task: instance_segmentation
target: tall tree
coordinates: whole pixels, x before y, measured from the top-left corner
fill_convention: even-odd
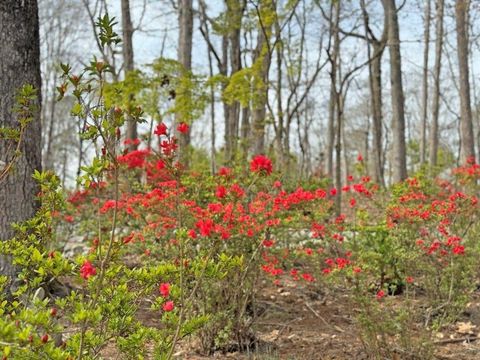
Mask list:
[[[373,177],[376,182],[382,185],[385,185],[384,174],[384,170],[383,153],[382,149],[383,145],[383,113],[382,90],[382,68],[381,70],[382,59],[388,36],[388,20],[386,11],[384,11],[384,18],[383,31],[380,38],[376,37],[370,26],[370,19],[366,9],[365,0],[361,1],[362,12],[365,30],[365,34],[364,38],[368,41],[367,48],[367,52],[369,64],[369,83],[371,99],[370,104],[373,123],[373,162],[374,168]],[[370,48],[370,46],[373,50],[373,54]]]
[[[226,41],[230,46],[230,61],[231,75],[237,72],[242,68],[241,57],[241,43],[240,39],[241,35],[241,27],[245,6],[246,5],[244,0],[226,0],[228,28],[225,36],[227,37]],[[240,115],[240,104],[237,100],[230,104],[226,104],[225,109],[225,154],[227,165],[234,159],[237,149]]]
[[[256,6],[258,17],[259,26],[257,36],[257,44],[254,51],[253,62],[253,66],[257,80],[261,85],[254,97],[252,111],[252,128],[253,142],[252,147],[253,153],[258,154],[265,153],[265,134],[268,94],[268,79],[269,71],[272,55],[269,42],[270,42],[274,10],[274,5],[273,1],[268,0],[259,3],[261,4]]]
[[[38,9],[37,0],[2,0],[0,4],[0,77],[0,127],[8,127],[17,128],[19,124],[16,114],[12,111],[15,104],[16,93],[25,85],[29,84],[37,89],[37,105],[40,106],[40,89],[41,85],[40,66],[40,51]],[[32,177],[33,171],[41,169],[41,131],[40,112],[36,111],[33,121],[27,127],[21,146],[21,154],[17,159],[14,167],[0,183],[0,240],[6,240],[13,235],[11,224],[15,222],[21,222],[33,216],[37,208],[36,195],[38,191],[38,186]],[[11,142],[0,138],[0,167],[12,160]],[[15,273],[8,259],[0,257],[0,274],[11,276]]]
[[[438,132],[439,126],[440,91],[440,85],[441,65],[443,49],[443,40],[444,32],[443,28],[444,6],[444,0],[436,0],[435,39],[435,61],[433,75],[433,81],[434,85],[432,103],[432,117],[430,130],[429,151],[429,161],[431,166],[433,167],[437,165],[437,158],[439,138]]]
[[[426,141],[427,136],[426,134],[428,118],[428,83],[429,69],[428,65],[429,61],[429,48],[430,36],[431,4],[431,0],[426,0],[424,20],[425,24],[424,29],[424,43],[423,66],[422,96],[422,107],[421,130],[420,155],[420,161],[422,164],[425,163],[426,157]]]
[[[461,146],[460,151],[460,159],[463,164],[471,157],[475,158],[474,140],[471,105],[469,77],[469,68],[468,61],[469,57],[468,44],[468,24],[469,0],[455,0],[455,7],[456,30],[457,40],[457,51],[459,71],[460,93],[460,112],[461,116],[460,131]]]
[[[193,9],[192,0],[179,0],[178,4],[179,14],[179,27],[178,50],[178,61],[183,67],[186,75],[191,71],[192,65],[192,54],[193,32]],[[185,155],[185,151],[190,144],[190,129],[185,133],[177,133],[180,145],[181,157],[186,165],[187,159]],[[178,111],[174,122],[178,124],[184,120],[178,117]]]
[[[128,73],[134,70],[134,63],[133,38],[133,27],[131,18],[130,7],[130,0],[121,0],[122,20],[123,42],[123,46],[124,72],[126,77]],[[137,124],[131,117],[127,117],[127,124],[126,139],[137,139]],[[136,148],[135,144],[131,142],[130,147],[132,150]]]
[[[340,47],[339,29],[340,13],[340,1],[332,3],[330,9],[330,38],[327,51],[330,64],[330,93],[328,113],[328,127],[327,150],[327,172],[328,176],[333,176],[333,169],[334,165],[333,160],[333,156],[335,141],[335,123],[337,100],[337,77],[339,57]]]
[[[407,178],[406,156],[405,133],[404,98],[402,78],[399,29],[397,11],[395,0],[383,0],[384,11],[387,13],[388,25],[388,41],[390,60],[391,102],[392,100],[392,124],[393,146],[392,152],[393,182],[399,182]]]

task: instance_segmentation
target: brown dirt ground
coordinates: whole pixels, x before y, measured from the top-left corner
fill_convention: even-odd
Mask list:
[[[181,343],[175,354],[175,359],[198,360],[227,359],[252,360],[360,360],[372,359],[366,353],[359,337],[352,309],[347,297],[340,290],[333,293],[323,293],[308,285],[285,280],[281,287],[265,282],[258,303],[265,310],[256,322],[255,328],[260,344],[257,350],[251,353],[216,353],[210,357],[198,355],[194,341],[192,340]],[[480,360],[480,294],[477,293],[462,318],[455,324],[437,333],[434,348],[434,358],[441,360]],[[104,359],[120,359],[112,347],[108,346],[101,352]],[[409,359],[412,357],[399,353],[392,356],[391,360]],[[151,322],[151,314],[145,314],[145,320]]]

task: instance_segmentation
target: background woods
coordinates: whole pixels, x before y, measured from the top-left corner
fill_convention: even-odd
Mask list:
[[[232,164],[258,152],[276,157],[278,168],[289,168],[299,177],[322,174],[333,176],[338,186],[353,171],[351,158],[361,154],[368,174],[380,184],[401,180],[427,162],[435,173],[475,155],[475,149],[480,133],[477,107],[478,31],[476,19],[480,10],[476,4],[468,1],[386,1],[334,2],[299,0],[295,1],[213,1],[173,2],[122,1],[118,4],[92,0],[51,2],[44,0],[39,3],[42,38],[42,68],[44,87],[42,118],[44,125],[43,157],[46,168],[57,168],[65,179],[73,176],[89,151],[75,135],[76,129],[62,105],[53,102],[58,72],[57,59],[77,59],[95,34],[94,24],[98,16],[107,13],[117,17],[123,36],[122,51],[99,50],[98,56],[111,64],[113,80],[128,80],[127,73],[151,74],[149,64],[157,58],[176,59],[181,67],[177,80],[172,79],[168,97],[154,105],[167,121],[188,123],[188,133],[179,135],[182,146],[190,155],[210,157],[209,164]],[[148,129],[130,122],[125,129],[128,139],[147,135]],[[195,119],[181,113],[193,91],[201,101],[187,105],[197,107]],[[145,106],[131,94],[129,102]],[[169,109],[181,109],[173,116]],[[52,163],[52,157],[65,160]]]

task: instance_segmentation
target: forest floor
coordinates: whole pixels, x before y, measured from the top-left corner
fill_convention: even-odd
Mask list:
[[[199,344],[194,339],[181,342],[174,355],[174,359],[197,360],[230,359],[251,360],[371,360],[361,339],[355,317],[358,312],[354,307],[346,291],[339,288],[333,289],[318,284],[293,281],[288,275],[281,279],[281,285],[274,285],[270,279],[263,281],[257,301],[261,314],[256,321],[254,327],[258,346],[254,352],[217,352],[210,356],[199,355]],[[434,334],[433,344],[434,360],[480,360],[480,287],[470,298],[467,309],[455,323]],[[147,306],[138,315],[139,320],[150,326],[161,326],[161,318],[153,315]],[[106,360],[121,360],[113,344],[109,344],[101,351],[101,357]],[[381,360],[423,360],[421,356],[399,352],[388,358],[381,358]],[[404,300],[403,295],[393,296],[393,301],[400,303]],[[131,260],[133,266],[137,258]],[[375,301],[373,292],[371,301]]]
[[[193,340],[181,343],[174,356],[175,359],[203,360],[219,359],[260,360],[274,360],[278,359],[293,360],[361,360],[372,359],[367,353],[361,341],[354,317],[355,311],[346,295],[340,291],[325,293],[308,285],[286,279],[281,287],[265,281],[258,303],[264,310],[256,323],[255,328],[259,344],[255,352],[218,352],[210,356],[198,355],[198,345]],[[457,322],[436,334],[433,347],[434,359],[445,360],[469,360],[480,359],[480,293],[477,292],[467,310]],[[389,360],[422,360],[415,354],[407,354],[399,350]],[[106,348],[102,355],[106,359],[116,359],[113,349]],[[152,321],[152,317],[145,313],[145,321]],[[401,296],[397,296],[395,301],[403,301]]]

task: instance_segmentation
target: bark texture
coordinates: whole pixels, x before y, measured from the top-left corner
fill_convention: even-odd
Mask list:
[[[192,53],[193,31],[193,9],[192,0],[179,0],[179,28],[178,51],[178,60],[179,62],[187,72],[191,71],[192,65]],[[185,133],[176,133],[179,139],[180,149],[180,157],[183,163],[188,167],[186,152],[187,147],[190,145],[190,129]],[[183,120],[176,116],[175,123],[177,124]]]
[[[439,119],[440,97],[440,82],[443,41],[444,32],[443,28],[444,6],[444,0],[437,0],[436,4],[435,45],[435,61],[433,75],[433,87],[434,85],[432,103],[432,118],[430,130],[429,153],[429,160],[432,167],[437,165],[437,158],[439,139]]]
[[[266,31],[270,31],[270,29],[259,29],[257,44],[254,55],[254,62],[259,61],[261,62],[260,70],[256,76],[258,76],[264,85],[265,88],[260,90],[256,99],[253,100],[254,104],[252,112],[253,140],[253,154],[261,154],[265,153],[265,135],[266,111],[268,88],[268,72],[270,65],[271,55],[267,49],[267,40],[268,42]]]
[[[330,92],[328,114],[329,114],[328,121],[327,156],[327,167],[326,172],[329,177],[333,177],[334,160],[333,156],[335,141],[336,112],[337,98],[337,81],[338,61],[340,49],[339,29],[338,29],[340,17],[340,3],[336,1],[333,5],[333,2],[330,9],[330,32],[329,54],[330,70]]]
[[[460,133],[461,144],[460,157],[461,163],[466,163],[469,158],[475,157],[471,104],[469,79],[468,52],[468,42],[467,23],[468,5],[470,1],[466,0],[456,0],[455,5],[456,30],[457,38],[457,51],[459,71],[461,116]]]
[[[130,6],[130,0],[121,0],[122,18],[123,42],[123,47],[124,71],[125,75],[134,70],[134,55],[132,37],[133,39],[133,27],[131,19]],[[127,116],[127,124],[126,139],[136,139],[138,135],[137,134],[137,124],[134,120]],[[131,143],[130,150],[134,150],[137,146]]]
[[[32,84],[38,91],[37,107],[40,107],[40,89],[41,85],[40,66],[39,31],[37,0],[1,0],[0,6],[0,127],[18,127],[18,121],[12,110],[15,104],[15,99],[19,89],[26,84]],[[0,184],[0,240],[5,240],[13,236],[11,226],[12,222],[21,222],[33,216],[37,208],[36,195],[38,191],[38,186],[32,178],[33,171],[41,169],[41,132],[40,111],[36,111],[34,120],[29,124],[26,133],[21,149],[22,154],[15,164],[14,168]],[[0,160],[6,163],[10,161],[13,155],[9,143],[4,140],[0,139]],[[12,275],[14,270],[7,258],[0,257],[0,274]]]
[[[384,173],[383,148],[383,113],[382,90],[382,58],[386,45],[388,34],[388,19],[386,11],[384,11],[384,18],[383,31],[380,39],[374,36],[373,32],[370,26],[369,16],[366,10],[365,0],[361,1],[362,12],[365,30],[365,37],[368,42],[367,46],[369,65],[369,83],[371,98],[371,110],[373,126],[373,165],[374,169],[373,173],[375,182],[383,186],[385,185]],[[372,55],[370,47],[374,50]],[[367,138],[367,146],[368,144],[368,136]],[[369,154],[365,151],[365,155]]]
[[[420,154],[420,161],[423,165],[426,160],[426,140],[427,136],[426,134],[428,118],[428,79],[429,52],[430,28],[431,0],[426,0],[425,11],[425,18],[424,39],[425,45],[424,45],[423,68],[422,95],[422,114],[421,131]]]
[[[229,32],[225,35],[227,44],[230,44],[230,60],[231,76],[237,72],[242,69],[241,58],[241,31],[242,19],[245,5],[243,0],[227,0],[226,2],[229,25]],[[239,130],[240,114],[240,103],[237,101],[231,104],[225,104],[225,159],[227,165],[231,165],[237,151]]]
[[[395,183],[401,181],[407,178],[406,155],[405,132],[404,97],[402,79],[401,62],[400,45],[398,21],[395,0],[383,0],[384,10],[386,11],[388,19],[388,42],[390,58],[390,72],[391,88],[392,110],[392,122],[393,148],[392,160],[393,174],[392,179]]]

